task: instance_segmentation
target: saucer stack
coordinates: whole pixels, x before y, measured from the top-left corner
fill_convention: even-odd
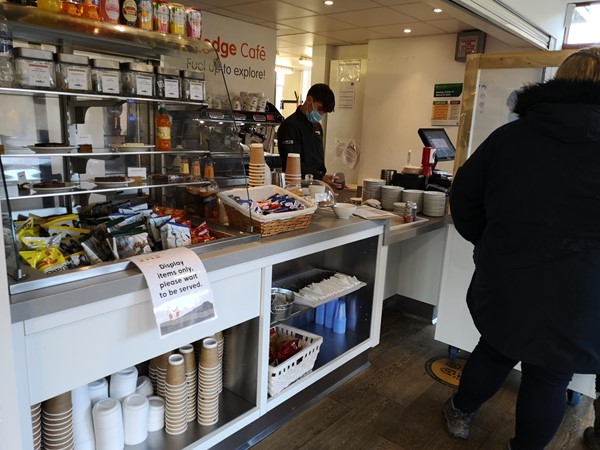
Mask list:
[[[285,176],[286,184],[289,185],[301,184],[301,159],[299,153],[290,153],[287,155]]]
[[[367,178],[363,180],[362,199],[364,201],[371,199],[381,200],[381,188],[386,185],[385,180],[381,179]]]
[[[200,425],[209,426],[217,423],[219,415],[219,394],[222,388],[222,367],[219,361],[219,353],[218,344],[216,340],[212,338],[208,338],[203,341],[203,346],[198,367],[198,395],[197,399],[198,415],[197,420]]]
[[[34,450],[41,450],[42,442],[42,426],[41,407],[41,403],[38,403],[31,406],[32,431],[33,439],[33,446]]]
[[[130,395],[135,393],[137,385],[138,372],[135,366],[130,367],[122,370],[111,375],[109,387],[109,397],[114,398],[120,401]]]
[[[423,209],[423,196],[424,190],[406,189],[402,191],[402,201],[405,202],[412,201],[416,203],[417,207],[417,213],[420,213]]]
[[[251,144],[250,152],[249,167],[249,183],[250,187],[254,187],[261,186],[265,185],[266,177],[266,168],[265,163],[264,148],[262,144],[255,144]]]
[[[395,203],[399,201],[401,197],[401,194],[404,188],[399,186],[385,185],[381,187],[381,198],[382,208],[386,210],[392,210]]]
[[[124,436],[123,419],[121,402],[114,398],[109,398],[98,401],[93,407],[92,412],[93,422],[96,445],[96,450],[112,450],[124,448]]]
[[[196,419],[197,389],[197,368],[195,354],[193,345],[189,344],[179,348],[179,351],[182,355],[184,359],[185,377],[187,392],[187,422],[191,422]]]
[[[440,217],[445,215],[446,209],[446,194],[442,192],[430,191],[426,191],[423,195],[423,213],[428,216],[436,217]]]
[[[71,391],[65,393],[47,400],[42,403],[42,432],[43,448],[49,450],[71,450],[74,444],[73,427],[73,419],[72,415],[73,409],[71,395]]]
[[[95,442],[92,418],[92,404],[88,385],[84,385],[71,391],[72,402],[73,406],[73,425],[74,447],[78,450],[95,450]]]
[[[187,387],[184,360],[183,354],[171,354],[168,359],[168,364],[165,387],[165,429],[168,434],[173,435],[183,434],[188,429],[187,412],[187,407],[188,403],[187,394]]]
[[[165,424],[165,402],[161,397],[155,396],[148,397],[149,404],[148,427],[149,432],[157,431],[163,429]]]

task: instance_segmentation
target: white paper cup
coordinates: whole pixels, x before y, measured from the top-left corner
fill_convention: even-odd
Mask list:
[[[137,384],[138,372],[134,365],[115,373],[110,376],[109,396],[116,399],[121,400],[129,395],[134,394],[136,390]]]
[[[146,440],[148,434],[149,402],[146,396],[141,394],[133,394],[123,399],[123,412],[124,438],[125,445],[136,445]]]

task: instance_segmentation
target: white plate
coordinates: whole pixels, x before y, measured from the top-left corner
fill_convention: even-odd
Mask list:
[[[42,154],[63,153],[69,153],[78,148],[76,146],[54,147],[37,147],[34,145],[27,145],[26,147],[38,154]]]
[[[99,187],[103,188],[124,187],[128,186],[136,180],[129,178],[128,179],[127,181],[115,182],[101,182],[93,180],[90,180],[90,182],[95,184]]]
[[[28,187],[36,192],[41,193],[57,193],[69,191],[77,187],[75,184],[71,183],[66,183],[67,185],[63,187],[53,187],[49,188],[37,187],[37,188],[30,184],[27,185]]]
[[[127,143],[125,144],[115,145],[113,146],[117,151],[122,152],[126,152],[147,151],[156,147],[154,146],[156,145],[147,145],[140,143]]]

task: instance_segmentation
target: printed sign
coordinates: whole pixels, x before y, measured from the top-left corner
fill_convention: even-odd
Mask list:
[[[152,299],[154,312],[161,339],[175,332],[204,321],[216,318],[213,295],[203,263],[195,253],[187,248],[182,247],[133,257],[129,259],[139,267],[147,282]]]
[[[436,84],[434,88],[434,96],[432,108],[431,126],[458,126],[461,111],[463,83],[447,83],[445,84]]]

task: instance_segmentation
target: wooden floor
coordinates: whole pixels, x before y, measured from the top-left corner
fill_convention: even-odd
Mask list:
[[[294,419],[253,447],[254,450],[270,450],[379,449],[384,450],[483,449],[487,450],[504,449],[514,430],[514,406],[521,373],[513,371],[501,391],[482,407],[473,425],[469,441],[454,440],[447,435],[441,409],[444,402],[451,394],[452,389],[434,380],[425,372],[425,364],[430,358],[447,354],[447,346],[433,339],[434,326],[409,318],[394,310],[385,309],[380,344],[370,351],[370,367],[302,412]],[[579,406],[568,406],[565,419],[547,450],[585,450],[581,436],[584,430],[593,420],[591,399],[583,396]]]

